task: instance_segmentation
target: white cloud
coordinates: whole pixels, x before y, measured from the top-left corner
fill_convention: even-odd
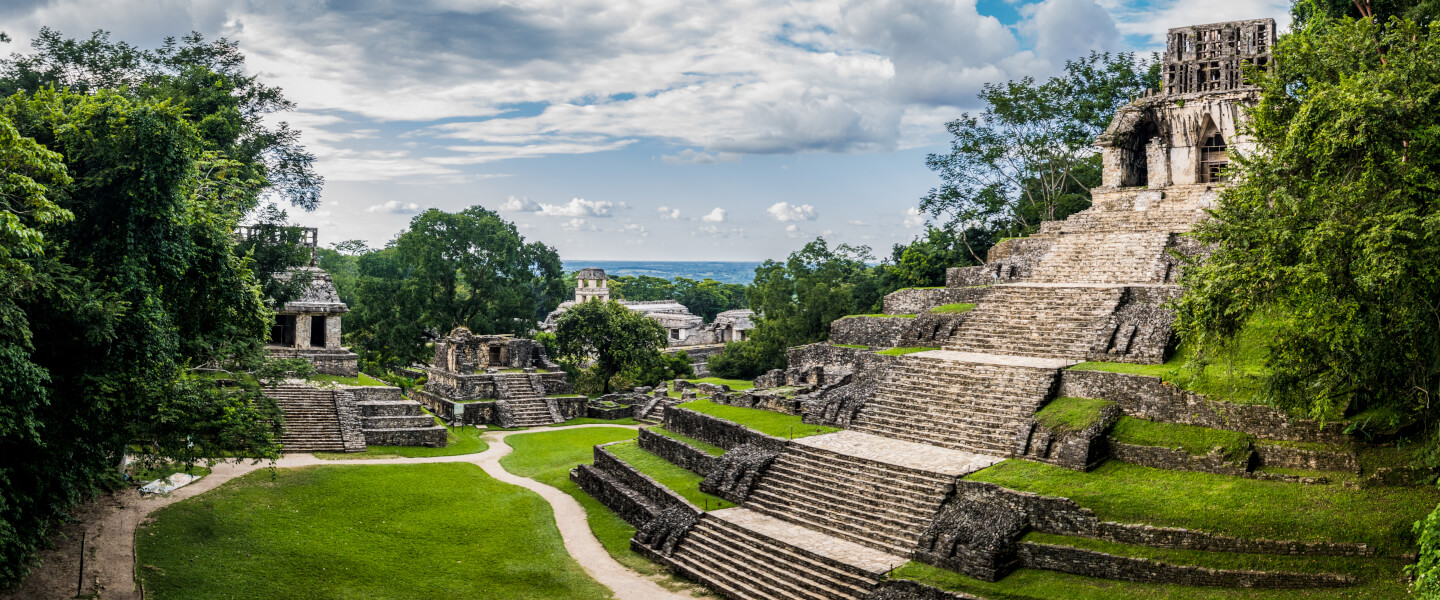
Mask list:
[[[414,214],[421,212],[421,206],[415,202],[403,203],[399,201],[391,200],[379,205],[373,205],[366,209],[366,212],[382,212],[394,214]]]
[[[681,220],[681,211],[667,206],[660,206],[657,210],[662,220]]]
[[[507,200],[499,206],[499,210],[505,211],[522,212],[539,212],[541,208],[539,204],[525,197],[509,196]]]
[[[724,222],[726,219],[727,211],[721,208],[716,207],[709,213],[701,217],[701,221],[713,223]]]
[[[619,229],[620,233],[630,236],[646,237],[649,233],[647,229],[643,226],[638,224],[630,223],[631,224],[626,224]]]
[[[607,201],[591,201],[580,198],[573,198],[569,203],[559,205],[540,203],[537,213],[543,216],[562,217],[612,217],[612,209],[616,205]]]
[[[1035,41],[1035,53],[1057,67],[1066,59],[1082,55],[1092,50],[1101,51],[1115,50],[1119,48],[1120,34],[1115,21],[1107,10],[1098,5],[1095,0],[1045,0],[1039,3],[1025,5],[1019,9],[1027,19],[1021,23],[1020,30]]]
[[[573,218],[566,222],[560,225],[563,230],[572,231],[596,231],[599,229],[592,224],[588,223],[587,219],[577,218]]]
[[[808,204],[798,205],[792,205],[787,202],[778,202],[766,210],[775,220],[783,222],[798,221],[812,221],[816,219],[818,215],[817,211],[814,206]]]
[[[795,238],[799,237],[800,233],[799,227],[793,224],[786,227],[785,229],[787,236],[791,238]]]
[[[925,222],[925,218],[920,209],[916,207],[911,207],[905,212],[905,216],[903,224],[906,229],[913,228],[922,226]]]
[[[696,228],[696,232],[692,232],[692,237],[697,233],[702,233],[715,238],[745,238],[745,230],[742,228],[725,228],[715,225],[704,225]]]
[[[868,226],[866,225],[868,224],[861,220],[852,220],[848,222],[850,225],[859,226]]]

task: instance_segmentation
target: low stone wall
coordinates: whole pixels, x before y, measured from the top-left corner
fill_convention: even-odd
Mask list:
[[[757,432],[737,423],[676,406],[666,406],[663,416],[663,427],[667,430],[729,450],[747,444],[753,444],[763,448],[780,451],[788,444],[787,440]]]
[[[1196,566],[1167,564],[1143,558],[1118,556],[1091,550],[1057,545],[1022,542],[1017,553],[1022,564],[1027,568],[1042,569],[1098,578],[1128,581],[1206,587],[1292,589],[1339,587],[1351,585],[1354,581],[1351,576],[1325,573],[1269,572],[1218,569]]]
[[[362,417],[354,395],[346,388],[342,388],[331,391],[341,432],[342,441],[345,452],[364,452],[366,448],[366,439],[363,432]]]
[[[830,341],[834,344],[863,345],[875,349],[895,347],[914,323],[914,319],[903,317],[883,317],[849,316],[831,322]]]
[[[357,402],[388,402],[401,401],[405,399],[402,394],[400,388],[388,386],[346,386],[346,390],[351,392],[354,396]]]
[[[1121,413],[1119,406],[1113,404],[1105,407],[1096,422],[1081,431],[1053,431],[1033,419],[1030,422],[1030,430],[1022,448],[1016,448],[1015,454],[1033,460],[1080,471],[1087,471],[1098,466],[1110,455],[1105,434],[1119,417]]]
[[[1108,442],[1110,457],[1123,462],[1154,468],[1179,471],[1190,471],[1237,476],[1248,476],[1254,457],[1254,452],[1249,453],[1242,460],[1228,461],[1223,454],[1214,452],[1204,455],[1194,455],[1179,449],[1128,444],[1109,438]]]
[[[883,300],[883,312],[887,314],[918,314],[942,305],[958,303],[976,303],[984,296],[989,288],[979,287],[910,288],[898,290],[886,295]]]
[[[447,442],[447,430],[442,427],[427,427],[423,428],[391,429],[365,429],[363,433],[365,441],[368,445],[383,446],[407,446],[444,447]]]
[[[661,511],[674,506],[695,508],[688,500],[616,457],[605,448],[609,445],[622,442],[613,442],[609,444],[599,445],[594,448],[594,466],[615,476],[618,481],[641,494]]]
[[[1281,412],[1266,406],[1236,404],[1211,400],[1201,395],[1166,384],[1157,377],[1095,371],[1061,370],[1059,395],[1110,400],[1118,403],[1127,415],[1152,421],[1183,424],[1236,431],[1268,439],[1337,444],[1345,443],[1348,439],[1340,433],[1340,424],[1328,423],[1323,428],[1313,421],[1290,419]]]
[[[1360,467],[1357,456],[1352,452],[1334,452],[1288,447],[1277,444],[1267,444],[1262,442],[1255,445],[1255,449],[1259,457],[1259,464],[1263,466],[1296,469],[1340,471],[1359,473]]]
[[[788,398],[776,393],[761,391],[748,391],[743,393],[726,393],[711,395],[711,401],[715,403],[733,406],[766,410],[794,415],[802,415],[802,405],[801,401],[793,397]]]
[[[558,412],[559,416],[564,420],[568,420],[587,416],[588,412],[588,398],[584,397],[562,397],[560,398],[546,398],[546,403],[552,407],[552,414]]]
[[[663,458],[672,463],[702,476],[706,476],[714,470],[718,458],[685,442],[666,436],[654,433],[648,429],[640,429],[638,443],[641,448]]]
[[[454,423],[457,403],[434,394],[423,390],[416,390],[411,393],[412,398],[418,402],[432,413],[448,423]]]
[[[615,408],[603,408],[587,405],[585,409],[585,416],[591,418],[613,420],[618,419],[629,418],[634,415],[635,406],[622,406]]]
[[[575,393],[567,378],[565,373],[560,372],[537,373],[545,389],[546,396],[566,395]]]
[[[697,513],[699,509],[682,497],[613,455],[604,447],[611,444],[594,446],[594,463],[589,465],[580,465],[571,471],[571,479],[580,487],[635,527],[643,527],[667,509],[676,507]]]
[[[881,581],[876,588],[865,600],[986,600],[982,598],[961,592],[944,590],[914,581],[901,579],[890,579]]]
[[[1093,512],[1066,498],[1046,496],[1008,489],[995,484],[961,479],[956,482],[956,496],[966,498],[973,502],[993,503],[1027,515],[1031,528],[1040,532],[1102,539],[1115,542],[1173,549],[1307,556],[1373,556],[1375,551],[1365,544],[1254,539],[1248,539],[1185,529],[1099,521]]]

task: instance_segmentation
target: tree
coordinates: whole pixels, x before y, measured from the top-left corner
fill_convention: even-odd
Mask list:
[[[689,309],[692,313],[700,316],[707,322],[712,322],[719,312],[746,307],[746,287],[738,284],[723,284],[709,278],[699,281],[678,276],[674,281],[675,300]]]
[[[563,282],[560,258],[554,249],[541,243],[526,243],[513,224],[479,205],[454,214],[432,209],[413,217],[409,228],[383,250],[358,257],[355,287],[356,306],[351,314],[352,338],[363,352],[389,367],[428,361],[425,340],[462,325],[476,332],[526,334],[568,294]]]
[[[675,298],[675,288],[673,283],[662,278],[646,275],[637,276],[621,276],[611,277],[609,283],[612,295],[619,299],[635,301],[655,301]]]
[[[1036,230],[1042,221],[1061,219],[1089,206],[1089,189],[1100,183],[1099,155],[1090,144],[1104,131],[1115,111],[1146,89],[1158,87],[1158,63],[1137,60],[1133,54],[1093,53],[1087,58],[1067,62],[1065,75],[1040,83],[1029,77],[1001,84],[986,84],[979,96],[987,108],[978,115],[965,114],[946,125],[953,138],[949,154],[930,154],[926,165],[944,181],[922,198],[920,207],[946,228],[955,231],[976,261],[983,261],[971,230],[997,231],[1001,237],[1024,235]]]
[[[894,244],[884,275],[888,288],[897,289],[908,287],[935,287],[944,286],[946,282],[946,269],[953,267],[970,266],[978,263],[970,253],[962,239],[967,239],[978,248],[987,248],[992,244],[989,239],[989,233],[981,230],[973,230],[964,235],[958,233],[951,229],[927,226],[925,236],[919,236],[909,244]]]
[[[594,370],[601,382],[602,393],[609,393],[613,376],[627,371],[642,369],[660,360],[660,350],[667,346],[667,331],[659,323],[612,300],[607,302],[583,302],[566,310],[556,322],[555,336],[558,359],[576,366],[592,361]]]

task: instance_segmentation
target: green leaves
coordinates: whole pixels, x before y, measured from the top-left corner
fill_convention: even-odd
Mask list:
[[[667,330],[657,322],[642,314],[634,312],[615,301],[590,301],[580,303],[567,309],[556,322],[555,345],[558,360],[579,367],[591,362],[601,381],[602,393],[609,393],[611,377],[626,371],[650,366],[660,359],[659,351],[667,346]]]

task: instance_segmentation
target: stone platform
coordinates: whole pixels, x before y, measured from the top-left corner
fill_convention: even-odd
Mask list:
[[[853,566],[877,575],[883,574],[905,563],[908,559],[842,539],[826,535],[818,531],[775,518],[746,508],[736,507],[708,512],[707,517],[720,519],[739,527],[834,561]]]
[[[960,477],[988,467],[1003,460],[1002,458],[879,436],[851,430],[796,439],[792,443],[854,458],[912,470],[929,472],[952,477]]]

